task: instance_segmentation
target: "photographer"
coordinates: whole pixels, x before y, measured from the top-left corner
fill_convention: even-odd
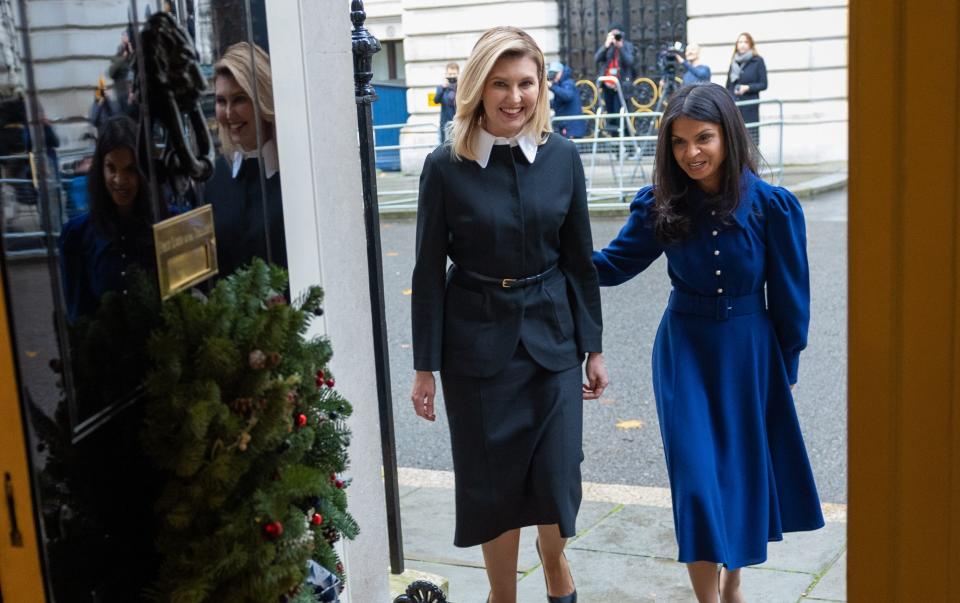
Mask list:
[[[599,75],[616,77],[621,82],[631,82],[635,58],[634,46],[627,39],[619,24],[611,24],[604,43],[595,53],[595,62],[597,66]],[[605,111],[609,114],[615,114],[619,112],[621,104],[615,84],[604,82],[603,97]],[[617,130],[617,120],[607,120],[606,130]]]
[[[446,65],[444,82],[436,88],[434,97],[436,102],[440,104],[441,108],[440,113],[440,143],[442,144],[446,139],[446,126],[453,118],[456,112],[456,96],[457,84],[459,73],[459,65],[455,62],[451,62]]]
[[[553,95],[551,106],[555,113],[555,117],[578,116],[582,114],[581,101],[574,81],[572,77],[570,68],[559,62],[553,62],[548,65],[547,82]],[[567,138],[578,138],[585,136],[587,123],[583,120],[561,120],[553,121],[553,131]]]
[[[709,82],[711,78],[711,70],[709,66],[700,64],[700,48],[698,44],[692,43],[686,47],[682,64],[685,69],[682,79],[682,85],[685,86],[697,82]]]

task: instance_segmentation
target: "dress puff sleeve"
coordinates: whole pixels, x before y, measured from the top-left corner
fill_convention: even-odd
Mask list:
[[[413,271],[411,300],[414,364],[415,370],[436,371],[441,369],[448,228],[445,216],[442,176],[436,164],[436,159],[432,153],[426,158],[420,178],[416,235],[416,258]]]
[[[798,376],[799,354],[806,347],[810,313],[809,269],[806,248],[805,222],[801,207],[795,196],[785,189],[776,187],[767,202],[766,220],[767,236],[766,254],[768,308],[784,360],[790,385],[796,383]]]
[[[83,241],[87,232],[92,226],[89,219],[89,214],[84,214],[67,222],[62,228],[58,243],[59,251],[59,257],[63,294],[66,305],[69,323],[73,323],[82,315],[92,313],[97,305],[97,300],[90,291],[88,285],[89,279]]]
[[[656,239],[652,223],[649,218],[654,199],[653,186],[647,186],[638,191],[630,207],[630,214],[626,223],[621,229],[616,238],[603,249],[593,253],[593,262],[597,270],[601,286],[611,286],[623,283],[646,269],[663,251],[663,247]]]

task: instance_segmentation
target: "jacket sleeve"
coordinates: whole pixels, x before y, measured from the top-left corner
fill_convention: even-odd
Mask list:
[[[635,58],[635,49],[633,44],[625,40],[620,50],[620,55],[619,59],[621,64],[623,74],[621,79],[632,79],[633,73],[633,69]]]
[[[445,214],[442,177],[433,156],[429,155],[425,161],[420,179],[416,235],[416,258],[412,278],[412,291],[411,302],[414,362],[415,370],[436,371],[441,369],[444,313],[445,275],[447,253],[448,231]]]
[[[95,301],[85,285],[88,281],[86,274],[86,260],[83,253],[83,222],[78,218],[65,224],[61,232],[58,243],[61,278],[69,323],[73,323],[82,315],[87,313],[95,307]]]
[[[758,93],[761,91],[766,90],[768,85],[767,80],[767,76],[765,62],[762,57],[757,57],[757,81],[748,83],[749,92],[754,93]]]
[[[594,59],[595,62],[601,75],[604,67],[608,61],[607,52],[610,49],[602,45],[601,45],[595,54]]]
[[[574,82],[570,79],[566,79],[561,82],[552,89],[555,98],[558,102],[567,103],[577,98],[578,96]]]
[[[602,351],[602,319],[598,277],[591,259],[593,246],[585,183],[585,177],[581,159],[574,144],[568,142],[573,164],[572,177],[572,199],[559,233],[560,253],[559,265],[567,279],[568,291],[575,328],[575,337],[579,354]]]
[[[611,286],[623,283],[646,269],[664,250],[655,237],[653,227],[649,219],[649,213],[654,198],[652,185],[640,190],[631,204],[629,217],[615,239],[602,250],[593,253],[593,262],[598,271],[600,286]]]
[[[711,77],[711,70],[709,66],[705,65],[694,66],[688,61],[684,61],[683,66],[690,72],[700,81],[709,81]]]
[[[798,376],[799,353],[806,347],[810,313],[809,271],[806,248],[805,222],[800,204],[790,192],[782,188],[776,188],[767,203],[766,230],[767,240],[766,251],[768,308],[785,363],[790,384],[796,383]]]

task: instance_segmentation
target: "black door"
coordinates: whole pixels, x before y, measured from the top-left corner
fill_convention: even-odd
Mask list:
[[[660,50],[677,42],[686,42],[686,0],[559,0],[561,57],[563,62],[570,66],[576,78],[595,79],[598,74],[593,60],[595,52],[604,42],[611,25],[618,25],[627,39],[633,43],[637,54],[633,77],[648,77],[658,81],[660,75],[657,64],[657,56]]]

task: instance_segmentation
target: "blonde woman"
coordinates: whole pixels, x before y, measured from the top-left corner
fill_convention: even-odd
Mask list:
[[[421,174],[412,305],[415,380],[411,397],[417,416],[434,421],[435,371],[440,373],[451,437],[456,493],[456,546],[481,545],[491,589],[489,602],[512,603],[516,600],[516,573],[520,527],[536,525],[550,602],[575,603],[577,591],[563,552],[566,539],[575,534],[575,521],[581,498],[582,400],[599,398],[608,382],[601,351],[601,315],[597,275],[591,263],[592,244],[582,164],[573,143],[550,133],[544,54],[528,34],[514,27],[496,27],[484,33],[476,44],[458,81],[457,108],[449,140],[428,155]],[[582,384],[581,373],[585,355],[587,384]]]
[[[217,161],[214,176],[206,187],[207,197],[213,204],[220,276],[227,276],[257,257],[267,260],[268,239],[271,263],[287,267],[278,156],[275,135],[270,59],[266,52],[254,44],[251,61],[251,45],[245,41],[229,47],[214,67],[215,104],[222,154]],[[261,160],[265,181],[261,186]]]

